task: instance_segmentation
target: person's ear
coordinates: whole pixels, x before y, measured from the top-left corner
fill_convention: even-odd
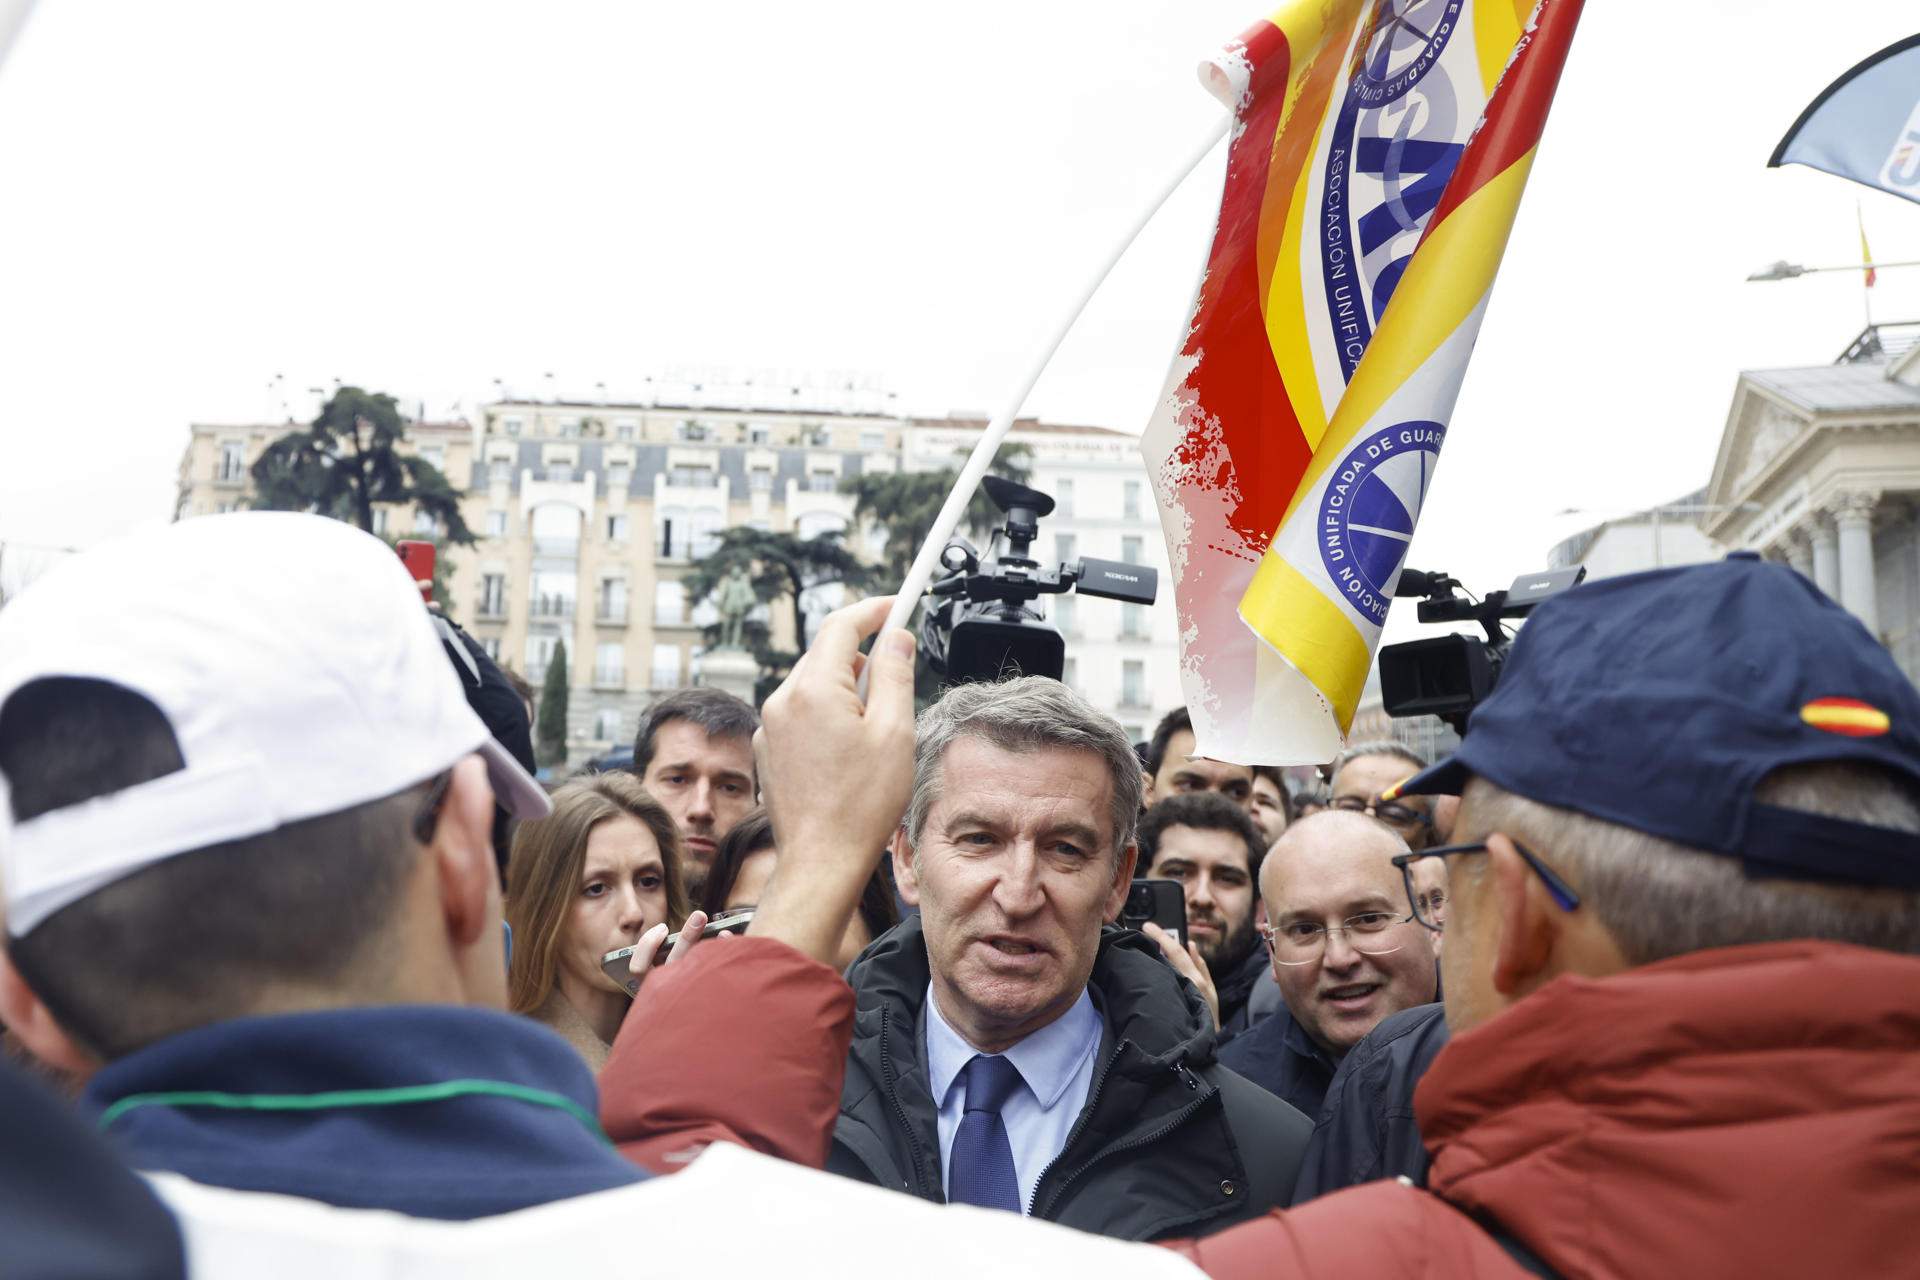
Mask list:
[[[499,933],[497,902],[498,874],[491,843],[492,819],[495,803],[483,760],[474,754],[456,764],[430,848],[439,885],[441,905],[449,939],[457,948],[471,947],[485,935]]]
[[[895,887],[903,902],[916,908],[920,905],[919,888],[912,849],[904,825],[896,829],[889,845],[893,866]]]
[[[1114,881],[1110,889],[1104,918],[1110,922],[1116,919],[1127,898],[1138,857],[1138,845],[1130,842],[1122,851],[1116,862]]]
[[[4,948],[0,948],[0,1021],[28,1052],[47,1065],[85,1079],[98,1070],[100,1063],[63,1029],[14,967]]]
[[[1523,996],[1552,976],[1549,965],[1553,954],[1557,915],[1539,880],[1507,837],[1496,832],[1487,839],[1489,885],[1499,930],[1492,979],[1495,990],[1513,1000]]]

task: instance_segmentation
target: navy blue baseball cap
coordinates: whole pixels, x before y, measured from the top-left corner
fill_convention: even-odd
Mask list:
[[[1920,693],[1861,624],[1794,570],[1737,552],[1722,562],[1622,576],[1580,586],[1541,604],[1521,628],[1492,693],[1475,709],[1459,751],[1394,789],[1394,794],[1457,794],[1475,774],[1516,795],[1701,849],[1741,859],[1749,875],[1920,889],[1920,836],[1759,803],[1753,793],[1763,778],[1784,766],[1848,761],[1882,768],[1920,791]]]

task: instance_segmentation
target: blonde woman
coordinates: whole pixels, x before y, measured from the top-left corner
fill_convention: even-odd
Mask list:
[[[573,1044],[596,1074],[601,1068],[631,1000],[625,989],[604,974],[599,962],[609,950],[636,944],[646,929],[663,922],[676,931],[689,915],[680,838],[669,814],[630,773],[608,773],[568,782],[552,794],[552,816],[521,824],[514,838],[508,870],[507,917],[514,938],[508,988],[511,1009],[546,1023]]]

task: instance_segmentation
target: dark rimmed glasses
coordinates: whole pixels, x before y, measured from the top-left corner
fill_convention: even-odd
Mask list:
[[[1364,813],[1393,827],[1410,827],[1431,826],[1432,818],[1427,812],[1400,803],[1354,795],[1332,798],[1328,807],[1345,812]]]
[[[1470,843],[1440,846],[1395,856],[1390,861],[1401,870],[1408,899],[1413,911],[1413,918],[1427,928],[1436,932],[1443,931],[1444,920],[1429,919],[1431,905],[1424,905],[1415,885],[1412,864],[1424,858],[1443,858],[1456,855],[1485,852],[1489,845],[1484,841]],[[1513,846],[1527,864],[1542,880],[1556,904],[1564,911],[1576,910],[1580,904],[1579,895],[1561,876],[1518,841],[1513,841]]]

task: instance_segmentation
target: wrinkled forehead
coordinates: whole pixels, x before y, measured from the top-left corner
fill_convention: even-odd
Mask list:
[[[931,828],[962,814],[988,818],[1011,827],[1078,825],[1088,828],[1105,841],[1112,838],[1113,783],[1104,758],[1094,750],[1045,745],[1024,749],[1008,748],[981,736],[964,735],[955,739],[931,766],[937,773],[937,791],[926,818]]]
[[[1417,767],[1401,757],[1386,755],[1370,755],[1355,758],[1344,765],[1334,777],[1331,790],[1332,797],[1357,796],[1370,799],[1376,797],[1387,788],[1405,780],[1418,772]],[[1398,802],[1410,808],[1427,810],[1431,802],[1426,796],[1400,798]]]

